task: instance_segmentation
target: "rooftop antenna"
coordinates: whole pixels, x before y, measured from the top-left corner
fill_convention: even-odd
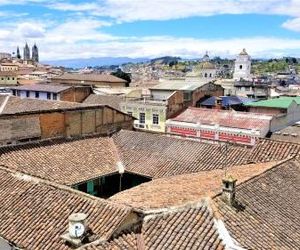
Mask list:
[[[228,164],[228,157],[229,145],[228,147],[229,142],[227,141],[223,144],[224,145],[220,144],[220,150],[222,154],[224,153],[225,162],[224,163],[224,174],[225,178],[227,176]]]

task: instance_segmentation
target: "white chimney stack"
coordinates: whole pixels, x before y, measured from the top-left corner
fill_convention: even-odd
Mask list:
[[[83,213],[74,213],[69,216],[69,233],[70,237],[76,239],[76,238],[80,238],[85,234],[86,230],[86,221],[87,215]]]
[[[82,245],[86,235],[87,231],[87,225],[86,218],[87,220],[87,215],[83,213],[74,213],[69,216],[68,231],[67,233],[61,236],[61,238],[65,240],[65,241],[73,246],[78,247]]]

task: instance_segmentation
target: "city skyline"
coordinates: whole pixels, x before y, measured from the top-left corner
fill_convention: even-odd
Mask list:
[[[295,0],[285,1],[279,0],[257,1],[240,0],[236,1],[227,0],[203,1],[196,1],[192,0],[182,1],[159,0],[153,1],[104,0],[98,1],[62,1],[22,0],[12,3],[6,0],[0,0],[0,22],[2,23],[0,47],[2,51],[12,52],[16,50],[16,46],[26,41],[30,43],[38,43],[41,48],[41,60],[48,60],[99,57],[128,57],[137,58],[141,57],[178,56],[186,58],[194,58],[201,57],[205,51],[209,51],[211,56],[234,57],[244,46],[253,57],[260,58],[291,56],[300,57],[300,2]]]

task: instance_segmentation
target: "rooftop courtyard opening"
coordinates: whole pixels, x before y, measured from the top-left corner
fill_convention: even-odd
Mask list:
[[[98,178],[77,184],[73,186],[73,188],[86,193],[99,197],[104,198],[108,198],[119,192],[136,186],[151,180],[151,178],[136,174],[126,172],[122,174],[116,173],[110,175],[102,176]]]

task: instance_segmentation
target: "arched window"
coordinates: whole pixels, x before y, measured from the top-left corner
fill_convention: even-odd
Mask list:
[[[212,77],[212,76],[211,72],[209,76]]]
[[[244,67],[241,65],[238,67],[241,69]]]
[[[205,77],[206,79],[208,75],[207,74],[206,72],[204,76],[205,76]]]

